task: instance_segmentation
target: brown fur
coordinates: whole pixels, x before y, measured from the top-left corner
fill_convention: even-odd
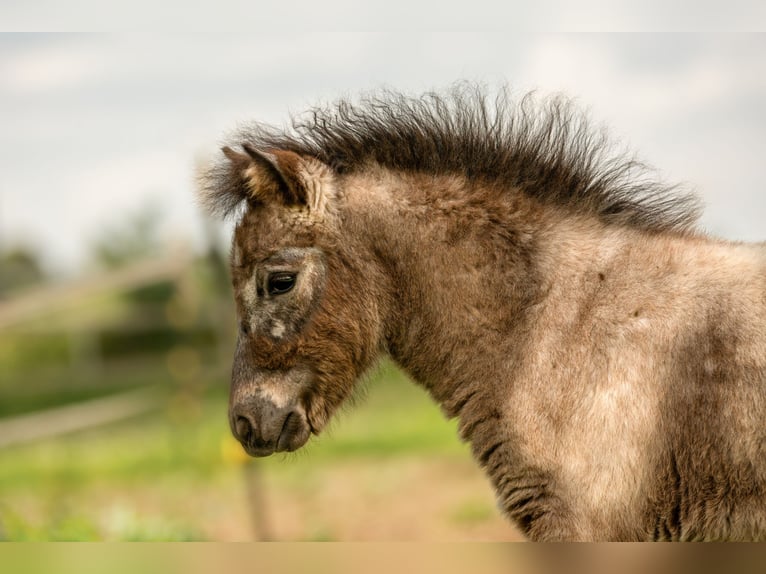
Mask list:
[[[226,148],[227,162],[215,165],[203,180],[210,206],[224,212],[247,205],[234,234],[233,279],[241,330],[232,379],[232,429],[253,455],[297,448],[321,429],[379,355],[388,354],[438,401],[447,416],[459,418],[459,431],[494,484],[501,509],[534,540],[761,539],[766,537],[766,246],[715,241],[694,231],[694,202],[636,175],[636,162],[608,158],[603,137],[592,136],[581,117],[560,101],[536,109],[528,98],[515,109],[503,95],[493,108],[480,93],[464,87],[443,98],[431,94],[420,100],[389,94],[356,106],[343,102],[328,110],[317,110],[293,132],[280,133],[261,127],[242,135],[243,153]],[[287,270],[298,275],[290,293],[269,295],[271,276]]]

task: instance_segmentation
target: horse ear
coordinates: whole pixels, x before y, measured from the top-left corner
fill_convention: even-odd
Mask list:
[[[237,152],[228,147],[222,148],[223,153],[232,163],[246,185],[250,201],[263,203],[276,200],[286,205],[307,205],[306,186],[301,175],[303,160],[299,155],[293,152],[284,150],[258,150],[246,143],[241,146],[246,153]]]

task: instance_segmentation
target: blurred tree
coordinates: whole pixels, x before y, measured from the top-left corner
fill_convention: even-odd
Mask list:
[[[16,247],[0,253],[0,298],[4,298],[13,291],[42,282],[46,279],[41,267],[38,256],[28,247]]]
[[[159,225],[161,221],[162,211],[155,203],[148,203],[135,212],[126,216],[119,225],[106,226],[94,243],[93,248],[93,256],[97,264],[108,269],[117,268],[129,263],[155,256],[160,252],[162,247],[159,237]]]

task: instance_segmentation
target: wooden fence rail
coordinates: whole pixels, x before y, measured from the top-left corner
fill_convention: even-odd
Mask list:
[[[163,406],[168,392],[153,388],[134,390],[103,398],[95,399],[74,404],[17,416],[0,420],[0,448],[29,442],[115,422],[149,412]]]

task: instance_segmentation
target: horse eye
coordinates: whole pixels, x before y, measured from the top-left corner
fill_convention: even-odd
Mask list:
[[[275,273],[269,276],[267,288],[269,295],[277,295],[287,293],[294,287],[296,279],[296,273],[289,273],[281,272],[279,273]]]

